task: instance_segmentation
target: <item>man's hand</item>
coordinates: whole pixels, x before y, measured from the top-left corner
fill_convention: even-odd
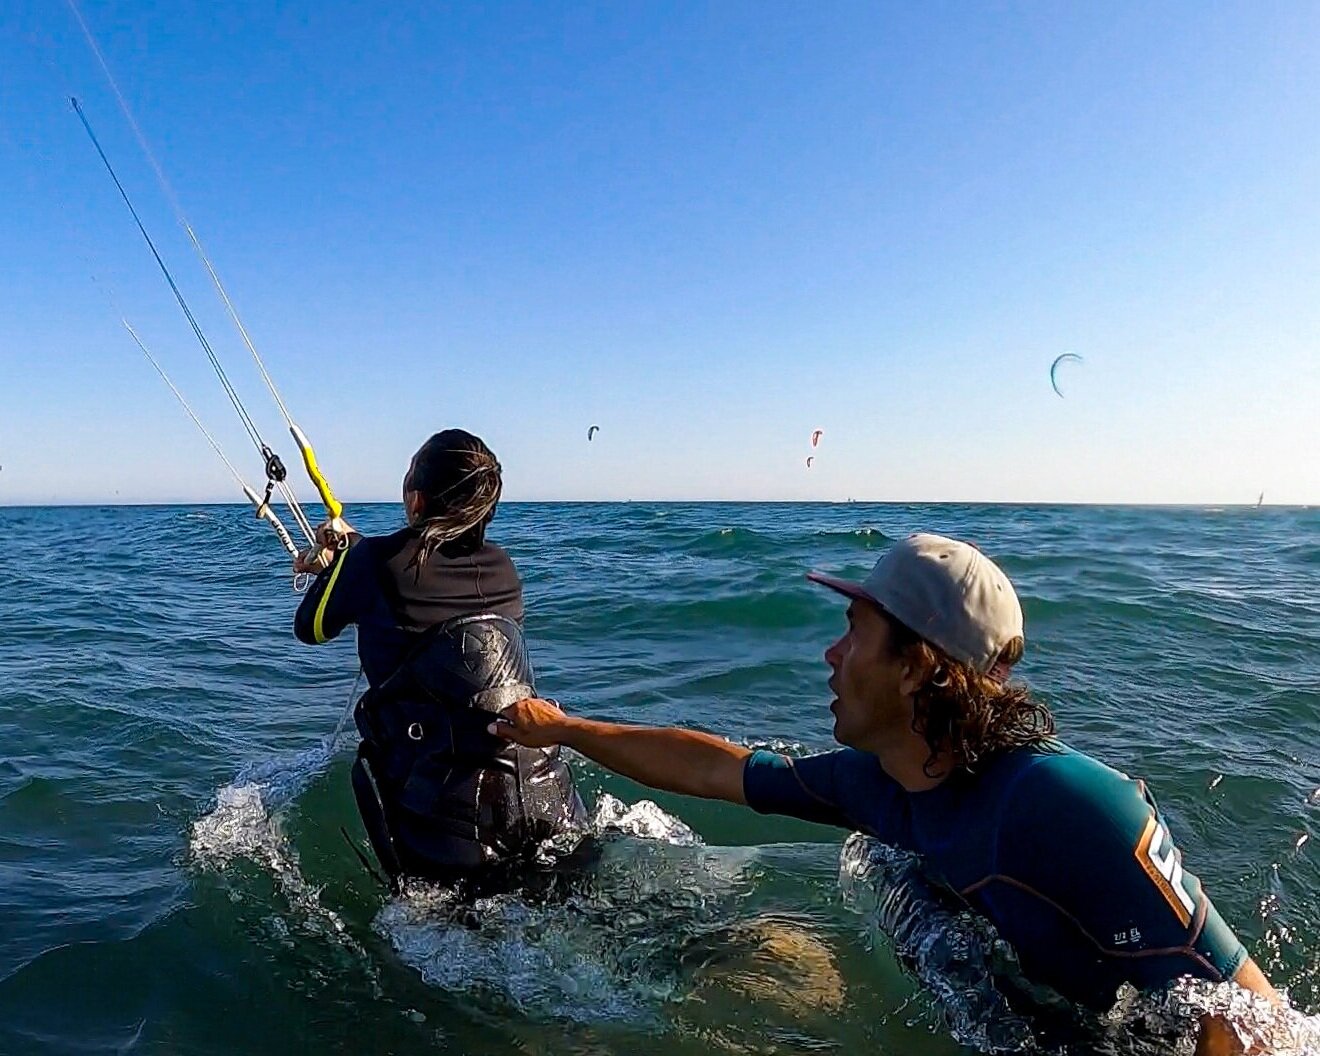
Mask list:
[[[559,707],[556,702],[535,698],[529,698],[517,702],[500,712],[498,717],[487,729],[491,733],[526,747],[544,748],[562,744],[573,722]]]

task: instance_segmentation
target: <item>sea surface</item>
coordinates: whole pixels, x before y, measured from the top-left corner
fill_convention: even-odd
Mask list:
[[[573,758],[603,851],[593,871],[567,893],[536,890],[465,901],[444,890],[383,891],[349,849],[363,838],[349,790],[350,732],[340,726],[357,675],[352,636],[313,650],[290,636],[297,594],[270,529],[239,507],[0,508],[0,1054],[289,1054],[766,1053],[1179,1052],[1182,1011],[1232,1000],[1225,990],[1123,1001],[1080,1042],[1005,1006],[990,966],[1004,954],[980,922],[924,894],[918,868],[904,856],[844,833],[645,790]],[[803,580],[809,567],[861,576],[892,542],[917,529],[968,537],[1001,562],[1023,595],[1029,645],[1020,673],[1053,708],[1065,740],[1150,783],[1193,870],[1294,1009],[1269,1025],[1281,1050],[1315,1044],[1320,978],[1320,509],[630,503],[504,505],[491,529],[523,571],[538,688],[580,714],[635,722],[690,725],[799,754],[831,746],[824,650],[843,627],[840,599]],[[362,531],[396,528],[400,510],[382,504],[348,511]],[[1086,833],[1059,832],[1061,852]]]

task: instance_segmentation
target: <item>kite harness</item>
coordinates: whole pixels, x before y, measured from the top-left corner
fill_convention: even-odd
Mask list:
[[[352,771],[352,783],[359,810],[378,860],[393,880],[406,876],[446,882],[532,859],[543,842],[565,831],[584,828],[586,813],[558,748],[534,749],[515,745],[486,731],[493,716],[520,699],[535,695],[533,670],[520,627],[507,617],[489,614],[457,617],[423,632],[394,675],[361,697],[353,714],[362,739]]]

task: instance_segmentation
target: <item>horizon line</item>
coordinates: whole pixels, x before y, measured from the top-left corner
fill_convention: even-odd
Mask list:
[[[644,499],[501,499],[500,506],[537,505],[854,505],[879,506],[1004,506],[1027,507],[1146,508],[1179,509],[1189,508],[1280,509],[1312,509],[1311,503],[1273,503],[1206,501],[1184,501],[1176,502],[1108,500],[1090,501],[1062,500],[979,500],[967,499],[911,500],[889,499]],[[108,508],[159,508],[196,506],[250,508],[251,503],[231,500],[156,500],[122,501],[73,500],[53,502],[0,502],[0,509],[52,509],[97,507]],[[398,499],[346,501],[345,507],[401,505]],[[271,507],[288,509],[287,503],[272,500]],[[303,505],[314,506],[319,502],[313,501]]]

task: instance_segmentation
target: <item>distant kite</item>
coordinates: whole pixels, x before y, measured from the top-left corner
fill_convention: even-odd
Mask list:
[[[808,456],[806,459],[806,468],[810,469],[814,460],[814,456]]]
[[[1057,357],[1053,362],[1050,368],[1050,377],[1051,385],[1056,394],[1062,398],[1063,394],[1057,385],[1056,372],[1061,363],[1068,361],[1084,362],[1081,356],[1073,353],[1066,353]]]
[[[595,434],[598,432],[600,427],[597,425],[591,425],[587,432],[587,438],[589,442],[593,439]]]
[[[817,447],[821,437],[823,436],[823,429],[817,429],[812,432],[810,442],[812,448]]]

